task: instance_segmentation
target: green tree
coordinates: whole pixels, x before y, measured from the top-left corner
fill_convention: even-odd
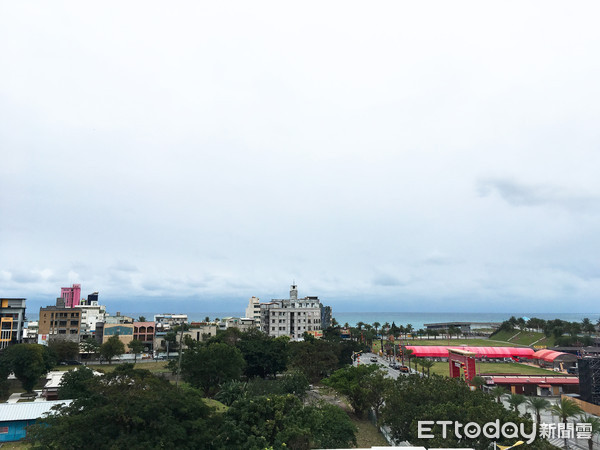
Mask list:
[[[541,424],[541,412],[547,409],[550,405],[549,401],[545,399],[538,397],[531,397],[527,399],[527,408],[533,410],[535,414],[537,424]]]
[[[587,439],[588,445],[589,450],[593,450],[593,441],[595,436],[600,435],[600,420],[596,417],[587,415],[583,415],[579,417],[578,423],[583,423],[591,425],[591,434],[589,439]]]
[[[16,344],[5,349],[1,355],[2,360],[1,365],[14,373],[15,377],[21,382],[23,388],[28,393],[32,392],[35,385],[42,376],[44,375],[55,365],[56,361],[51,351],[45,346],[37,344]]]
[[[36,425],[28,428],[28,440],[38,448],[67,449],[80,449],[92,446],[99,449],[144,448],[216,449],[213,438],[219,428],[220,417],[212,413],[199,392],[191,389],[183,391],[177,389],[166,380],[156,377],[148,371],[131,369],[132,365],[121,365],[113,373],[94,378],[90,383],[90,395],[79,396],[68,406],[61,408],[58,415],[40,419]]]
[[[372,408],[379,409],[383,403],[384,394],[389,385],[390,380],[385,377],[385,373],[375,365],[362,365],[358,366],[350,366],[337,370],[327,379],[323,380],[323,384],[331,387],[343,395],[347,397],[357,416],[362,417]]]
[[[496,398],[496,402],[499,403],[501,402],[501,397],[506,394],[508,393],[507,389],[501,386],[495,386],[490,390],[490,394]]]
[[[435,362],[431,360],[423,358],[421,361],[421,365],[423,368],[425,372],[426,369],[427,373],[428,378],[430,375],[430,370],[435,364]]]
[[[562,397],[558,403],[551,406],[547,409],[554,415],[557,416],[566,425],[569,418],[577,415],[583,413],[583,410],[573,401],[566,398]],[[565,437],[564,443],[566,448],[568,448],[567,444],[567,440]]]
[[[75,359],[79,354],[79,345],[77,342],[66,340],[60,339],[51,340],[48,344],[48,349],[54,353],[58,361],[62,361]]]
[[[301,342],[290,342],[289,346],[290,354],[290,368],[296,369],[304,373],[310,382],[315,382],[330,374],[338,367],[339,359],[336,353],[338,349],[335,345],[329,342],[312,338],[312,336]]]
[[[215,395],[215,399],[227,406],[231,406],[233,403],[241,398],[245,395],[247,388],[247,383],[237,380],[230,380],[230,381],[223,383],[219,392]]]
[[[139,316],[138,318],[138,322],[146,322],[146,317],[144,316]]]
[[[515,413],[519,413],[518,407],[526,401],[526,397],[524,395],[520,394],[510,394],[510,395],[507,401],[512,408],[514,409]]]
[[[484,378],[480,376],[475,376],[471,381],[471,385],[476,387],[477,389],[481,389],[482,386],[486,384],[486,382]]]
[[[87,367],[83,366],[74,370],[70,370],[63,375],[58,392],[59,399],[74,399],[91,395],[91,385],[94,378],[93,370],[92,370]]]
[[[188,382],[194,387],[202,389],[206,396],[213,396],[218,390],[221,384],[231,380],[238,380],[242,374],[245,366],[245,362],[239,349],[223,343],[211,343],[207,345],[195,342],[194,344],[183,351],[181,366],[181,371],[184,380]]]
[[[464,433],[461,439],[451,431],[443,436],[441,426],[435,424],[432,430],[433,439],[424,439],[419,437],[418,426],[419,421],[450,421],[464,424],[473,422],[480,426],[498,420],[502,424],[513,421],[518,427],[520,423],[529,431],[534,425],[528,417],[523,417],[495,402],[492,397],[479,390],[471,391],[464,381],[433,375],[429,377],[401,377],[393,381],[393,387],[386,391],[385,402],[381,410],[380,421],[387,425],[393,438],[398,441],[409,441],[412,445],[433,448],[451,448],[456,447],[482,449],[486,449],[493,445],[494,439],[486,437],[483,433],[474,439],[465,438]],[[537,449],[551,448],[546,440],[538,439],[528,447]],[[501,445],[514,444],[514,440],[501,439],[497,443]]]
[[[247,449],[284,448],[296,449],[348,447],[354,443],[356,429],[345,412],[335,405],[303,406],[299,399],[291,395],[271,395],[239,399],[224,414],[224,423],[220,433],[215,440],[225,448]]]
[[[125,346],[119,338],[118,334],[114,334],[116,335],[111,336],[108,340],[99,347],[99,352],[102,358],[107,359],[110,365],[113,358],[121,355],[125,353]]]
[[[92,356],[92,357],[96,356],[99,351],[100,345],[96,339],[92,337],[86,337],[81,343],[81,348],[85,353],[93,355]]]
[[[257,376],[264,378],[269,376],[273,376],[286,370],[288,354],[288,344],[289,340],[287,337],[273,338],[256,329],[252,329],[247,332],[242,333],[236,345],[241,352],[246,362],[245,371],[245,375],[250,378]]]
[[[144,344],[142,341],[135,339],[134,339],[127,344],[128,347],[135,356],[134,357],[134,364],[137,363],[137,356],[138,354],[143,352],[144,348]]]
[[[573,417],[583,412],[581,408],[573,401],[563,397],[558,403],[551,406],[548,409],[551,413],[559,418],[565,424],[567,424],[568,418]]]

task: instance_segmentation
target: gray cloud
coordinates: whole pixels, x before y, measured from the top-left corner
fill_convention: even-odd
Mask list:
[[[521,183],[509,178],[489,178],[480,180],[477,185],[477,191],[481,197],[486,197],[496,193],[505,201],[511,205],[520,207],[527,206],[549,206],[573,212],[581,212],[593,214],[600,214],[600,196],[587,195],[574,192],[568,189],[557,186],[545,184],[540,184],[536,185]]]

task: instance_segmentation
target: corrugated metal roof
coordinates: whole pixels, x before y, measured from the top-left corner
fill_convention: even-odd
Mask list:
[[[19,403],[6,403],[0,404],[0,422],[27,420],[34,420],[41,417],[48,412],[56,405],[69,405],[73,400],[57,400],[55,401],[27,402]]]

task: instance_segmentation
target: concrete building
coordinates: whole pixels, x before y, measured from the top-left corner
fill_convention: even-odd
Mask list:
[[[72,340],[79,343],[81,324],[81,310],[74,308],[70,308],[58,306],[48,306],[50,307],[40,308],[38,327],[38,343],[47,345],[49,340],[58,339]]]
[[[216,323],[198,322],[192,322],[189,330],[183,333],[184,337],[183,339],[185,340],[185,336],[190,336],[191,339],[195,341],[206,341],[212,337],[216,336],[218,327]]]
[[[322,310],[323,306],[315,295],[302,298],[298,298],[298,291],[296,285],[292,285],[290,289],[290,299],[275,299],[267,303],[260,303],[261,313],[261,329],[269,335],[275,337],[284,336],[288,336],[293,339],[300,339],[305,331],[318,337],[322,336]]]
[[[155,332],[156,327],[154,322],[133,322],[134,330],[133,339],[141,341],[144,345],[144,352],[151,352],[153,351]]]
[[[261,315],[260,300],[258,297],[252,296],[249,301],[248,305],[245,312],[245,317],[253,319],[257,327],[260,329],[261,321]]]
[[[219,320],[218,326],[219,330],[225,330],[229,328],[237,328],[241,330],[239,331],[245,332],[249,330],[254,328],[258,328],[255,319],[246,317],[244,318],[230,317],[226,317]]]
[[[105,323],[103,329],[102,343],[104,343],[111,337],[118,334],[119,340],[124,343],[127,352],[127,344],[133,340],[134,332],[134,323],[113,324]]]
[[[81,311],[81,334],[89,336],[94,335],[96,330],[96,324],[99,322],[104,322],[107,316],[106,309],[105,305],[93,305],[81,304],[74,307]]]
[[[61,298],[63,298],[65,302],[65,306],[68,308],[71,308],[80,304],[81,286],[80,284],[73,284],[72,287],[65,287],[61,288]]]
[[[26,299],[22,298],[2,298],[0,301],[0,349],[5,348],[10,344],[21,343],[23,339],[23,333],[25,321]]]
[[[133,324],[134,322],[134,318],[127,316],[123,315],[122,316],[120,312],[117,312],[116,315],[112,316],[108,314],[105,317],[104,323],[108,324]]]
[[[27,326],[23,331],[23,343],[37,343],[38,327],[38,321],[29,321],[28,323],[27,321]]]

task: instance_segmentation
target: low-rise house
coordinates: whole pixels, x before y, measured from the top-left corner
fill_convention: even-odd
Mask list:
[[[6,403],[0,404],[0,443],[20,440],[26,438],[26,427],[32,424],[47,413],[52,413],[52,408],[57,405],[69,405],[73,400],[59,400],[57,401],[27,402],[23,403]]]
[[[221,319],[218,325],[220,330],[225,330],[229,328],[237,328],[244,332],[249,330],[253,328],[257,328],[257,325],[255,319],[246,317],[247,318],[227,317]]]

